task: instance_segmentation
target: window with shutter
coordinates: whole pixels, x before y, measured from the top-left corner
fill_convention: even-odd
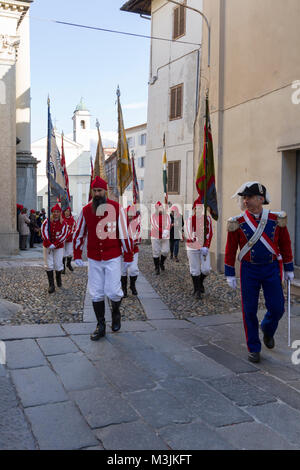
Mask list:
[[[172,162],[168,162],[168,194],[180,194],[180,166],[181,162],[179,161],[174,161]]]
[[[180,84],[170,89],[170,120],[183,118],[182,117],[183,99],[183,84]]]
[[[174,9],[173,14],[173,40],[175,40],[185,35],[186,29],[186,20],[185,7],[183,6],[179,6]]]

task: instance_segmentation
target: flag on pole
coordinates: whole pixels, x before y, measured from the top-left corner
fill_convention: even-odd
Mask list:
[[[136,175],[134,159],[134,156],[132,152],[131,162],[132,164],[132,171],[133,189],[133,203],[135,204],[140,202],[139,187]]]
[[[118,134],[117,157],[117,174],[119,193],[121,197],[125,190],[132,180],[132,175],[131,164],[129,154],[128,145],[125,132],[123,117],[120,101],[120,91],[118,86],[117,92],[118,112]]]
[[[50,100],[48,97],[48,125],[47,148],[47,165],[46,172],[48,180],[48,212],[50,208],[50,193],[58,199],[60,200],[61,204],[62,210],[65,210],[69,205],[69,201],[68,194],[65,188],[65,181],[62,167],[61,162],[60,153],[57,146],[56,141],[54,128],[53,128],[50,110]]]
[[[166,142],[165,144],[165,134],[164,132],[163,141],[163,162],[162,160],[163,166],[163,182],[164,196],[164,200],[165,204],[168,204],[168,189],[167,191],[168,184],[167,165]]]
[[[69,189],[69,180],[66,166],[64,150],[64,133],[62,132],[61,138],[62,137],[61,156],[61,165],[64,177],[65,185],[64,187],[67,192],[68,197],[69,201],[69,206],[71,199]]]
[[[96,125],[98,133],[98,142],[96,155],[93,174],[93,178],[97,177],[95,176],[99,176],[102,178],[106,181],[107,181],[107,176],[105,166],[105,157],[102,142],[100,131],[100,125],[98,119],[96,121]]]
[[[216,220],[218,220],[218,208],[215,178],[214,160],[213,149],[213,144],[209,111],[208,94],[206,97],[206,110],[204,130],[204,141],[203,150],[198,169],[196,181],[196,186],[200,201],[204,204],[205,212],[208,206],[212,217]]]
[[[89,198],[89,202],[92,198],[92,193],[91,188],[92,190],[91,186],[93,181],[93,175],[94,171],[93,162],[92,155],[90,158],[91,172],[90,181]]]

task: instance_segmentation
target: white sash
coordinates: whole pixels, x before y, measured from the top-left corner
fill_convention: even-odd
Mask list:
[[[246,213],[243,215],[246,222],[251,229],[254,233],[250,240],[244,246],[240,252],[238,256],[240,262],[243,258],[251,249],[257,242],[259,239],[263,243],[268,250],[273,254],[276,255],[276,254],[270,244],[266,241],[262,235],[264,231],[268,218],[269,212],[267,209],[263,209],[262,216],[259,224],[257,229],[248,217]]]

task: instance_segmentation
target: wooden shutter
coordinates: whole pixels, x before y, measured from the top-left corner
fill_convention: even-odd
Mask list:
[[[185,11],[185,7],[183,6],[177,6],[173,11],[173,40],[174,40],[184,35],[185,35],[185,22],[186,24],[185,17],[186,19]]]
[[[179,194],[180,192],[180,161],[175,161],[171,162],[168,162],[168,194]]]
[[[170,120],[174,119],[178,119],[182,117],[183,97],[183,86],[182,84],[175,87],[172,87],[170,91]]]

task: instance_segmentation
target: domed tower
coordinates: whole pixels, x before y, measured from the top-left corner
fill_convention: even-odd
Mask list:
[[[83,145],[83,151],[90,151],[90,121],[91,115],[88,109],[86,107],[82,97],[80,101],[75,110],[72,118],[73,122],[73,140],[78,143]]]

